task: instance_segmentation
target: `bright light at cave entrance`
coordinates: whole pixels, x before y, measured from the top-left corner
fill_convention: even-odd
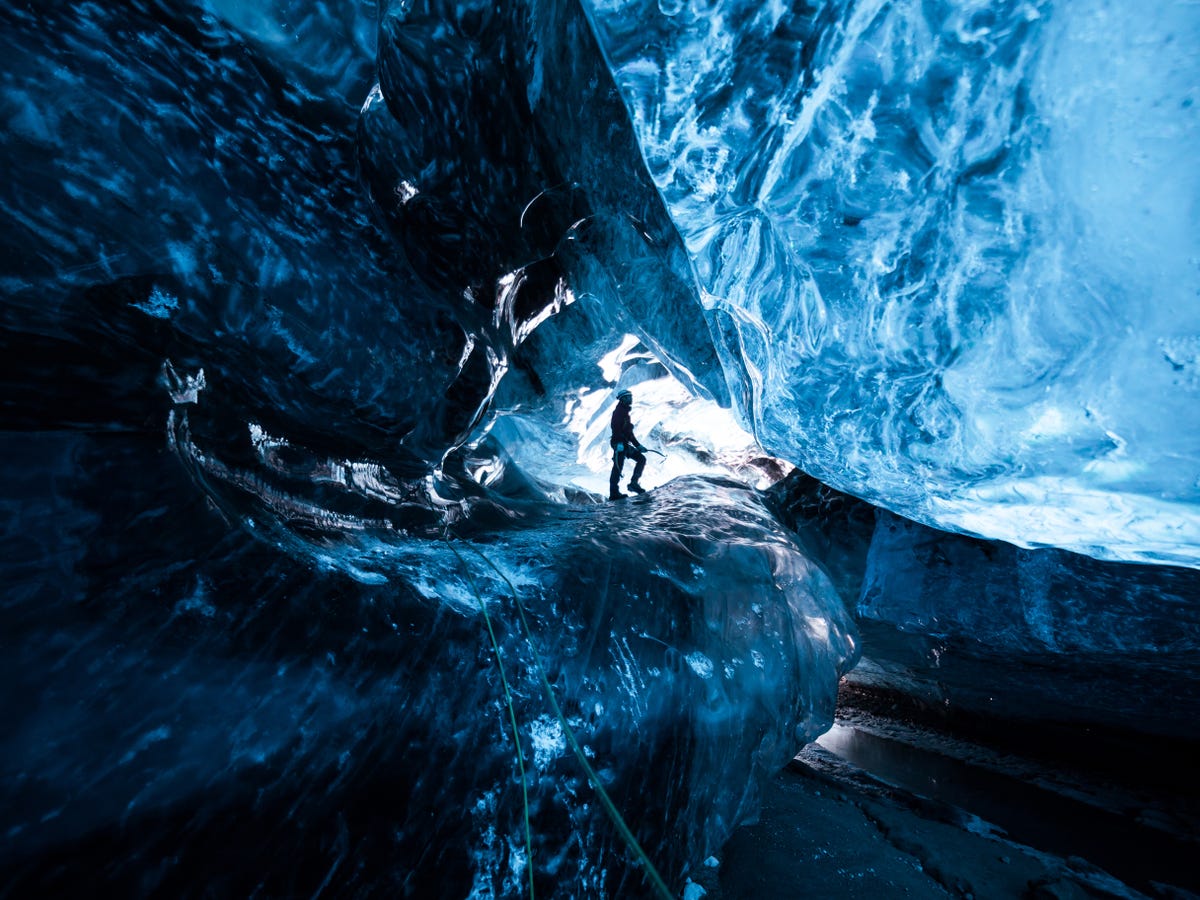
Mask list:
[[[633,335],[624,335],[616,347],[597,361],[600,376],[594,387],[580,387],[565,398],[557,435],[539,432],[537,421],[517,413],[503,415],[491,431],[519,465],[542,480],[606,495],[612,460],[610,421],[618,390],[629,388],[634,396],[632,418],[637,438],[646,446],[663,454],[650,453],[642,482],[650,490],[680,476],[692,474],[728,475],[763,490],[793,468],[787,463],[767,456],[749,433],[740,426],[731,411],[690,393]],[[624,480],[630,478],[632,464],[625,465]]]

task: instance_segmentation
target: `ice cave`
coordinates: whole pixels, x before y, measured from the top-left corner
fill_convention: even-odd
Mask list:
[[[0,897],[391,898],[1187,898],[1200,890],[1200,192],[1200,6],[1193,0],[544,0],[0,0],[2,451],[5,533],[0,565]],[[614,411],[625,409],[647,454],[641,492],[610,499]]]

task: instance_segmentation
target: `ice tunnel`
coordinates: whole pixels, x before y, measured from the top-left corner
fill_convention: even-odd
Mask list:
[[[54,0],[0,4],[2,399],[0,469],[5,473],[0,709],[0,871],[12,897],[113,890],[128,896],[664,897],[712,893],[718,857],[780,792],[777,774],[833,724],[841,690],[996,723],[1066,724],[1191,748],[1200,736],[1200,169],[1200,7],[1105,0],[746,2],[742,0],[251,0],[140,0],[117,6]],[[632,390],[638,439],[653,451],[641,496],[607,503],[611,417],[619,389]],[[1109,873],[1044,869],[1028,890],[1062,879],[1114,891]],[[1139,889],[1187,882],[1169,869],[1118,873]],[[725,896],[750,896],[754,865],[721,877]],[[1187,808],[1162,829],[1177,841],[1200,816]]]

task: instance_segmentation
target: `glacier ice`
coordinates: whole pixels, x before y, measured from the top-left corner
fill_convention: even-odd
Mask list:
[[[1200,132],[1196,93],[1200,78],[1200,15],[1194,6],[1036,2],[759,4],[596,1],[589,5],[652,175],[688,250],[737,406],[766,448],[832,485],[929,524],[1030,545],[1056,546],[1106,558],[1195,565],[1200,544],[1197,370],[1200,175],[1189,159]]]
[[[0,199],[6,241],[0,254],[3,517],[3,866],[29,888],[188,887],[219,856],[230,892],[412,889],[515,896],[529,873],[521,785],[528,787],[538,887],[642,889],[642,873],[603,811],[537,676],[536,647],[581,750],[666,877],[677,887],[753,807],[758,784],[830,721],[837,679],[859,652],[839,588],[874,635],[894,630],[900,652],[986,644],[1018,675],[1008,702],[1036,695],[1031,674],[1048,655],[1081,693],[1106,658],[1139,677],[1090,707],[1135,722],[1137,689],[1162,673],[1191,686],[1194,590],[1171,568],[1127,578],[1005,548],[990,568],[969,539],[930,538],[884,516],[864,572],[857,542],[876,511],[856,501],[843,534],[788,533],[760,494],[725,477],[767,485],[794,465],[854,495],[929,524],[1114,559],[1197,564],[1197,286],[1194,7],[1050,2],[747,3],[719,0],[316,3],[300,0],[92,3],[0,5]],[[605,420],[616,387],[634,387],[644,432],[671,455],[650,472],[656,491],[623,509],[594,503],[607,466]],[[935,683],[953,667],[879,674],[880,652],[857,675]],[[968,672],[950,691],[972,700],[987,692]],[[520,778],[505,696],[526,750]],[[1138,627],[1119,632],[1110,605]],[[263,851],[229,860],[234,844]]]
[[[212,1],[171,11],[137,5],[123,12],[53,3],[38,16],[6,7],[5,157],[23,175],[6,185],[2,205],[14,226],[3,281],[8,302],[30,320],[28,362],[73,345],[80,365],[94,366],[75,314],[83,309],[154,360],[205,372],[224,408],[332,451],[340,444],[416,476],[498,413],[519,409],[559,424],[561,393],[601,387],[591,367],[630,333],[690,392],[731,406],[767,451],[843,490],[929,524],[1030,546],[1057,546],[1099,557],[1193,565],[1200,536],[1197,514],[1197,176],[1186,156],[1196,137],[1196,11],[1175,3],[1150,12],[1095,2],[788,4],[607,2],[486,4],[396,3],[337,11],[308,2],[233,4]],[[43,387],[65,421],[86,420],[90,406],[48,374]],[[320,402],[329,429],[313,428],[300,409]],[[274,378],[268,361],[284,351],[292,378]],[[126,312],[153,309],[165,326],[131,322]]]
[[[857,655],[850,619],[833,589],[751,490],[727,480],[682,478],[631,505],[548,506],[520,529],[470,530],[470,539],[408,540],[383,527],[340,533],[295,519],[265,540],[252,528],[232,530],[201,502],[176,502],[189,480],[173,457],[151,454],[137,437],[6,437],[6,457],[24,462],[27,517],[4,606],[6,682],[22,690],[5,692],[4,865],[20,889],[60,890],[95,883],[168,893],[197,876],[229,892],[312,893],[353,847],[353,864],[339,871],[339,891],[416,890],[419,894],[521,896],[525,890],[525,810],[510,721],[521,737],[537,893],[556,897],[569,887],[614,897],[647,891],[642,871],[600,805],[595,787],[569,748],[566,728],[643,848],[669,883],[718,849],[731,829],[754,808],[760,783],[831,722],[836,681]],[[265,494],[242,512],[265,524],[279,496]],[[29,576],[58,565],[71,577],[48,584]],[[263,865],[272,852],[304,857],[296,867]],[[113,559],[136,560],[117,581],[104,574]],[[77,525],[64,539],[58,524],[66,516]],[[230,855],[232,838],[256,851]]]
[[[862,658],[844,679],[859,699],[884,697],[883,706],[898,703],[918,716],[975,727],[986,721],[999,721],[1007,732],[1041,734],[1047,726],[1083,725],[1110,734],[1149,735],[1194,742],[1200,703],[1200,632],[1196,600],[1200,595],[1200,571],[1191,568],[1106,561],[1053,548],[1030,548],[938,530],[883,511],[795,470],[765,492],[768,502],[813,558],[820,561],[838,592],[851,603],[861,636]]]
[[[1200,711],[1200,618],[1200,578],[1194,569],[1156,565],[1116,564],[1055,549],[1030,549],[938,531],[883,513],[871,537],[856,614],[871,655],[848,676],[851,683],[907,694],[934,708],[1021,721],[1098,723],[1132,732],[1195,739],[1195,715]]]

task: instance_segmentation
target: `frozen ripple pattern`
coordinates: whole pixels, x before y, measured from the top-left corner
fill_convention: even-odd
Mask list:
[[[594,0],[590,8],[639,136],[648,167],[688,248],[738,408],[767,448],[829,483],[929,524],[1030,545],[1058,546],[1105,558],[1196,565],[1200,560],[1200,420],[1195,347],[1200,328],[1200,228],[1196,228],[1200,176],[1189,158],[1200,132],[1195,104],[1200,78],[1200,13],[1194,5],[1021,2],[699,3]]]

